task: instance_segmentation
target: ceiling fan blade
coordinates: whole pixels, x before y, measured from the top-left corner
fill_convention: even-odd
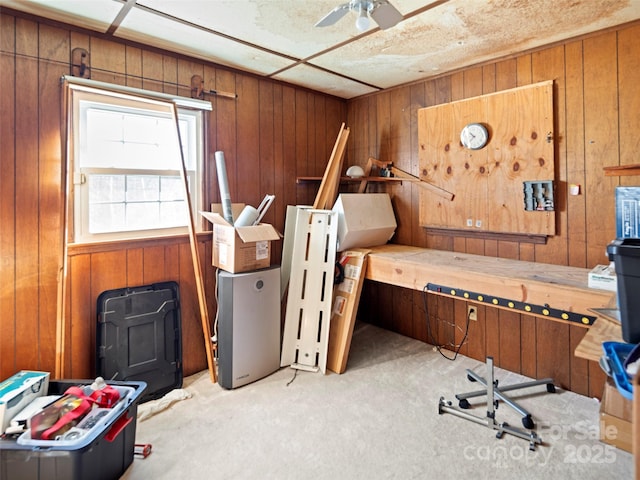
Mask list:
[[[314,25],[316,27],[323,27],[332,25],[342,18],[349,10],[349,3],[343,4],[336,7],[329,13]]]
[[[387,0],[379,0],[374,2],[373,8],[369,13],[371,17],[379,26],[383,30],[393,27],[403,19],[403,15],[392,5]]]

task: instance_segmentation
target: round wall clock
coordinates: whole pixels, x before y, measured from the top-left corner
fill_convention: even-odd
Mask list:
[[[483,148],[488,143],[488,132],[485,126],[479,123],[468,123],[462,130],[460,136],[460,141],[465,148],[476,150]]]

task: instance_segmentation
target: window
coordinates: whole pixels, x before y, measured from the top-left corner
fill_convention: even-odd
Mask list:
[[[73,232],[71,241],[76,243],[158,236],[186,232],[188,221],[188,208],[181,171],[184,158],[189,197],[196,226],[201,224],[196,215],[203,205],[202,171],[205,146],[205,115],[203,109],[177,105],[164,99],[149,98],[154,92],[144,92],[145,96],[71,85],[69,126],[71,134],[70,163],[69,169],[73,174],[70,212],[73,218]],[[210,106],[209,102],[189,101]]]

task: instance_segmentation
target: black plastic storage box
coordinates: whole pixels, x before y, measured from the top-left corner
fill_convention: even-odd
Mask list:
[[[607,246],[607,251],[610,261],[614,261],[617,280],[617,295],[622,331],[622,337],[625,342],[632,343],[640,343],[640,238],[627,238],[625,239],[616,239]]]
[[[100,293],[97,302],[98,322],[96,332],[96,375],[108,380],[131,381],[144,381],[147,385],[147,389],[140,403],[159,398],[173,389],[182,387],[183,376],[182,366],[181,323],[178,283],[169,281],[142,286],[110,290]]]
[[[74,442],[57,441],[61,444],[56,446],[56,441],[32,441],[31,445],[20,444],[18,439],[9,437],[0,440],[0,480],[115,480],[121,477],[133,461],[137,420],[137,408],[140,398],[146,387],[145,382],[106,382],[111,386],[128,387],[133,391],[121,400],[122,405],[116,405],[118,415],[103,419],[104,424],[96,427]],[[48,395],[63,394],[69,387],[79,385],[90,385],[94,380],[61,380],[49,382]]]

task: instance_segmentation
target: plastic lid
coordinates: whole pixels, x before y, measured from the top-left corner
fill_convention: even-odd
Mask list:
[[[617,239],[610,243],[607,247],[607,252],[610,257],[609,259],[612,260],[611,255],[635,256],[640,257],[640,238],[627,238],[625,239]]]

